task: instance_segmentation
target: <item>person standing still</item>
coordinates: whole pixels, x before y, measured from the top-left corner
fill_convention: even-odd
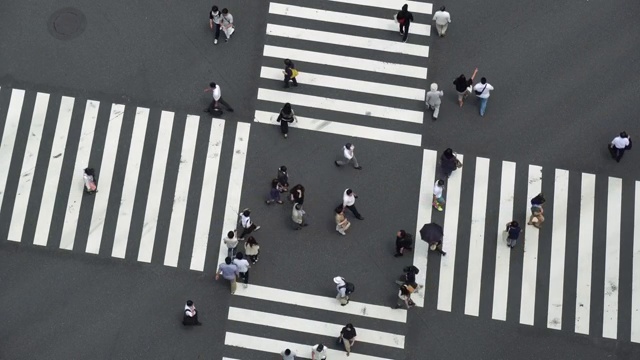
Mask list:
[[[485,77],[482,77],[480,83],[477,83],[474,87],[474,91],[476,96],[480,102],[480,116],[484,116],[489,96],[490,96],[490,91],[494,90],[494,87],[488,83]]]
[[[393,257],[399,257],[403,256],[405,250],[410,251],[414,248],[412,247],[413,241],[413,236],[404,230],[397,231],[397,234],[395,244],[396,252]]]
[[[233,17],[229,12],[227,8],[222,9],[222,17],[221,26],[225,34],[225,42],[228,42],[231,36],[234,32],[235,30],[235,26],[233,23]]]
[[[271,187],[268,201],[267,199],[265,203],[269,205],[274,203],[283,204],[278,186],[279,182],[278,179],[273,179],[271,185]]]
[[[236,248],[238,244],[237,234],[236,231],[229,231],[225,237],[223,237],[223,241],[226,246],[227,246],[228,250],[228,256],[232,258],[235,256]]]
[[[284,138],[288,138],[289,124],[290,124],[297,120],[294,112],[291,107],[290,103],[285,103],[283,107],[280,112],[276,121],[280,123],[280,127]]]
[[[250,265],[247,259],[245,259],[242,252],[238,252],[233,260],[233,264],[237,267],[240,279],[243,280],[243,287],[246,288],[248,287]]]
[[[438,86],[435,82],[430,85],[430,91],[426,95],[426,104],[429,109],[433,111],[433,115],[432,116],[433,120],[437,120],[441,103],[441,98],[443,95],[443,91],[438,91]]]
[[[445,37],[446,33],[449,23],[451,23],[451,18],[449,12],[445,11],[445,6],[442,6],[439,10],[435,12],[432,20],[436,22],[436,27],[439,37]]]
[[[354,327],[351,323],[347,323],[342,329],[338,338],[338,342],[343,344],[346,352],[347,356],[349,356],[351,352],[351,348],[355,343],[357,334]]]
[[[354,145],[350,143],[346,143],[342,148],[343,152],[343,156],[345,160],[340,160],[334,161],[335,165],[338,166],[346,165],[350,163],[352,163],[354,168],[360,170],[362,169],[357,160],[354,151],[355,147]]]
[[[408,38],[410,23],[414,21],[412,13],[408,11],[408,5],[406,4],[402,6],[401,10],[397,13],[396,18],[399,24],[400,35],[402,35],[402,42],[406,42]]]
[[[224,106],[227,111],[232,112],[235,110],[222,98],[221,93],[221,87],[214,82],[209,83],[209,87],[204,90],[206,92],[212,92],[212,100],[208,108],[203,111],[208,112],[211,114],[221,114],[222,112],[219,107],[219,105]]]
[[[187,301],[184,310],[183,320],[182,324],[186,326],[193,325],[202,325],[202,324],[198,319],[198,314],[193,302],[194,301],[188,300]]]
[[[336,215],[335,214],[336,227],[336,231],[340,233],[342,236],[346,235],[346,230],[348,230],[349,229],[351,224],[346,217],[344,213],[344,209],[341,205],[335,209]]]
[[[443,198],[444,185],[444,181],[440,179],[434,183],[433,194],[433,200],[432,204],[434,208],[435,208],[439,211],[443,211],[443,207],[445,203],[444,196]]]
[[[217,6],[213,6],[210,12],[210,17],[209,15],[210,23],[209,21],[210,27],[214,32],[214,42],[213,40],[214,45],[217,45],[220,34],[221,27],[222,15],[219,10]]]
[[[295,203],[292,209],[292,220],[294,224],[294,228],[295,230],[299,230],[303,228],[304,227],[308,226],[308,223],[306,223],[305,218],[306,212],[302,209],[302,205],[298,203]]]
[[[543,222],[544,222],[544,218],[543,213],[544,213],[543,206],[546,201],[542,193],[538,194],[538,195],[531,199],[530,204],[531,202],[531,215],[528,222],[528,225],[532,225],[536,227],[536,228],[540,228]]]
[[[506,226],[506,228],[505,233],[506,231],[508,235],[507,238],[507,246],[511,248],[512,250],[516,245],[517,241],[522,230],[519,226],[518,222],[514,220],[514,221],[509,222]]]
[[[236,283],[236,279],[239,274],[238,269],[236,265],[232,263],[231,257],[226,257],[224,263],[220,264],[217,272],[215,278],[216,281],[219,280],[220,274],[226,280],[230,281],[230,286],[231,294],[235,294],[237,284]]]
[[[470,87],[472,86],[473,80],[471,79],[466,79],[465,75],[462,74],[452,82],[454,84],[458,93],[458,102],[460,107],[463,107],[464,100],[470,92]]]
[[[613,139],[610,145],[610,151],[612,156],[617,162],[621,162],[620,161],[624,154],[625,150],[630,150],[632,146],[631,139],[625,131],[623,131],[618,136]]]
[[[353,189],[347,188],[343,194],[343,202],[342,207],[345,208],[345,207],[349,209],[357,219],[361,220],[365,220],[364,219],[358,211],[356,207],[355,206],[355,200],[358,196],[351,190]]]
[[[296,68],[295,69],[295,64],[289,59],[285,59],[284,61],[285,67],[283,71],[284,75],[284,88],[289,88],[289,82],[291,81],[293,84],[293,86],[297,87],[298,83],[296,78],[298,74],[298,72]]]

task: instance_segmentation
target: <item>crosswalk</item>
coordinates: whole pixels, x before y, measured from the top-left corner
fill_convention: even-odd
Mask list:
[[[279,110],[284,103],[290,102],[299,120],[290,126],[302,129],[416,146],[422,146],[421,129],[424,106],[427,69],[424,64],[429,55],[429,48],[426,44],[430,33],[431,4],[417,1],[393,1],[333,0],[313,1],[285,0],[270,3],[266,29],[266,38],[260,75],[261,79],[254,122],[275,125]],[[393,16],[404,4],[408,4],[416,20],[410,27],[409,42],[403,43]],[[300,73],[297,78],[300,86],[283,90],[283,59],[293,60]]]
[[[219,257],[219,246],[210,246],[210,237],[217,244],[225,228],[234,228],[237,218],[236,211],[227,211],[224,224],[217,224],[212,215],[215,198],[226,121],[220,119],[114,104],[2,87],[0,91],[0,112],[2,137],[0,148],[0,237],[12,241],[92,254],[131,259],[144,263],[159,262],[167,266],[203,271],[208,252],[215,258]],[[238,123],[236,130],[232,168],[223,170],[230,176],[226,208],[238,209],[239,205],[250,124]],[[99,191],[94,195],[84,195],[82,174],[87,165],[96,168]]]
[[[631,180],[516,163],[508,161],[497,162],[481,157],[458,156],[465,164],[447,180],[445,210],[441,213],[432,211],[431,201],[433,183],[438,177],[438,152],[424,149],[417,231],[424,223],[435,222],[444,226],[444,257],[424,255],[428,252],[426,243],[417,241],[414,262],[422,270],[418,275],[418,283],[427,283],[427,290],[414,299],[419,306],[433,306],[442,311],[462,312],[466,315],[483,317],[613,339],[640,342],[640,181]],[[526,225],[530,214],[529,200],[542,191],[546,196],[545,221],[541,230]],[[514,218],[525,230],[514,250],[506,246],[505,225]]]

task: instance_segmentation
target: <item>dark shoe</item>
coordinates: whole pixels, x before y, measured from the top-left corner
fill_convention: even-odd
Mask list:
[[[204,109],[203,112],[210,113],[210,109],[208,108],[206,109]]]
[[[358,170],[362,170],[362,166],[357,166],[359,167],[353,167]]]
[[[203,324],[200,322],[198,322],[194,325],[200,326]]]
[[[334,164],[339,167],[341,165],[337,162],[339,161],[334,161]]]
[[[442,251],[441,254],[442,256],[446,256],[446,252]]]
[[[394,257],[399,257],[403,256],[403,254],[394,254]]]
[[[355,217],[360,220],[364,220],[364,217],[360,216],[357,216],[359,217]]]
[[[288,85],[284,85],[284,88],[288,88],[291,86]]]
[[[293,86],[296,87],[298,86],[298,83],[293,83]]]
[[[228,108],[227,111],[230,112],[234,112],[234,109],[232,108]]]

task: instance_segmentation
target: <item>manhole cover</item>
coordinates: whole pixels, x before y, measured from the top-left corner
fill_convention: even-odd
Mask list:
[[[52,14],[49,19],[48,25],[50,33],[56,38],[62,40],[68,40],[76,37],[83,33],[86,27],[86,17],[80,10],[73,8],[63,8]]]

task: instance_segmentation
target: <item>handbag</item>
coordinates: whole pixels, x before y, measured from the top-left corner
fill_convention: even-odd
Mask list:
[[[474,91],[477,96],[481,95],[484,91],[486,89],[487,85],[485,85],[483,89],[480,91],[476,90]]]
[[[625,148],[625,150],[631,150],[632,146],[632,142],[630,138],[628,139],[629,143]]]

